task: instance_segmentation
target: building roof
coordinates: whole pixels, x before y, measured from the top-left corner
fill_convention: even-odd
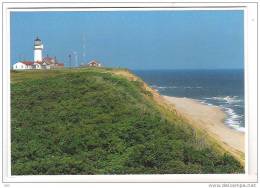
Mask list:
[[[94,63],[99,64],[99,62],[95,60],[90,61],[88,64],[93,64]]]
[[[46,56],[48,57],[44,57],[43,60],[44,61],[50,61],[55,59],[51,57]]]
[[[48,56],[44,58],[43,59],[42,61],[49,65],[51,64],[55,64],[56,63],[56,59],[51,57],[48,57]]]
[[[98,61],[94,60],[93,60],[89,62],[88,65],[101,65]]]
[[[20,62],[26,65],[33,65],[33,62],[29,61],[22,61],[24,62]]]
[[[41,61],[37,61],[33,63],[42,64],[44,63]]]

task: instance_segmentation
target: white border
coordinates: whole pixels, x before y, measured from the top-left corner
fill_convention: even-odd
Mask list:
[[[257,79],[257,43],[256,39],[257,15],[257,7],[255,3],[173,3],[169,2],[165,3],[99,3],[93,2],[83,3],[29,3],[9,3],[7,2],[3,4],[3,71],[3,104],[4,108],[3,115],[3,143],[5,147],[3,149],[3,178],[4,182],[253,182],[257,181],[257,158],[256,153],[257,149],[255,144],[257,139],[257,102],[256,82],[252,82]],[[124,11],[141,10],[214,10],[244,10],[244,24],[245,28],[244,33],[245,38],[244,42],[245,48],[245,118],[246,142],[246,151],[250,154],[245,156],[246,162],[245,167],[246,173],[237,175],[231,174],[208,174],[164,175],[69,175],[47,176],[11,176],[11,171],[10,166],[11,162],[10,151],[11,146],[10,143],[10,41],[10,11],[97,11],[109,11],[122,10],[122,6]],[[140,7],[138,8],[126,8],[128,7]],[[166,7],[164,8],[155,8],[157,7]],[[90,7],[97,7],[90,9]],[[105,9],[100,7],[107,7]],[[149,8],[142,8],[144,7],[151,7]],[[76,9],[71,7],[77,7]]]

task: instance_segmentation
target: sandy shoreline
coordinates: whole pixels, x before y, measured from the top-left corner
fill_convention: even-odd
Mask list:
[[[211,136],[215,138],[220,141],[223,147],[232,154],[238,159],[243,162],[245,158],[243,157],[245,149],[244,146],[245,137],[244,133],[228,127],[224,123],[224,119],[227,115],[218,107],[205,105],[195,100],[186,98],[179,98],[175,97],[163,96],[164,99],[169,103],[175,106],[175,109],[186,119],[191,123],[201,129],[207,132]]]

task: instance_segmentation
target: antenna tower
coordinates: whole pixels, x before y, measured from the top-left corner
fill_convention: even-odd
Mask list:
[[[68,55],[69,59],[69,68],[71,68],[71,54]]]
[[[86,60],[86,40],[85,33],[83,33],[82,42],[82,63],[84,64]]]
[[[75,60],[75,65],[73,66],[78,67],[78,53],[75,51],[73,52]]]

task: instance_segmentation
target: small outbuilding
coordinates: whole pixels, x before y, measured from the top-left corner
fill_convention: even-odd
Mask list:
[[[101,63],[98,62],[94,60],[92,61],[91,61],[86,65],[89,67],[101,67],[102,66]]]

